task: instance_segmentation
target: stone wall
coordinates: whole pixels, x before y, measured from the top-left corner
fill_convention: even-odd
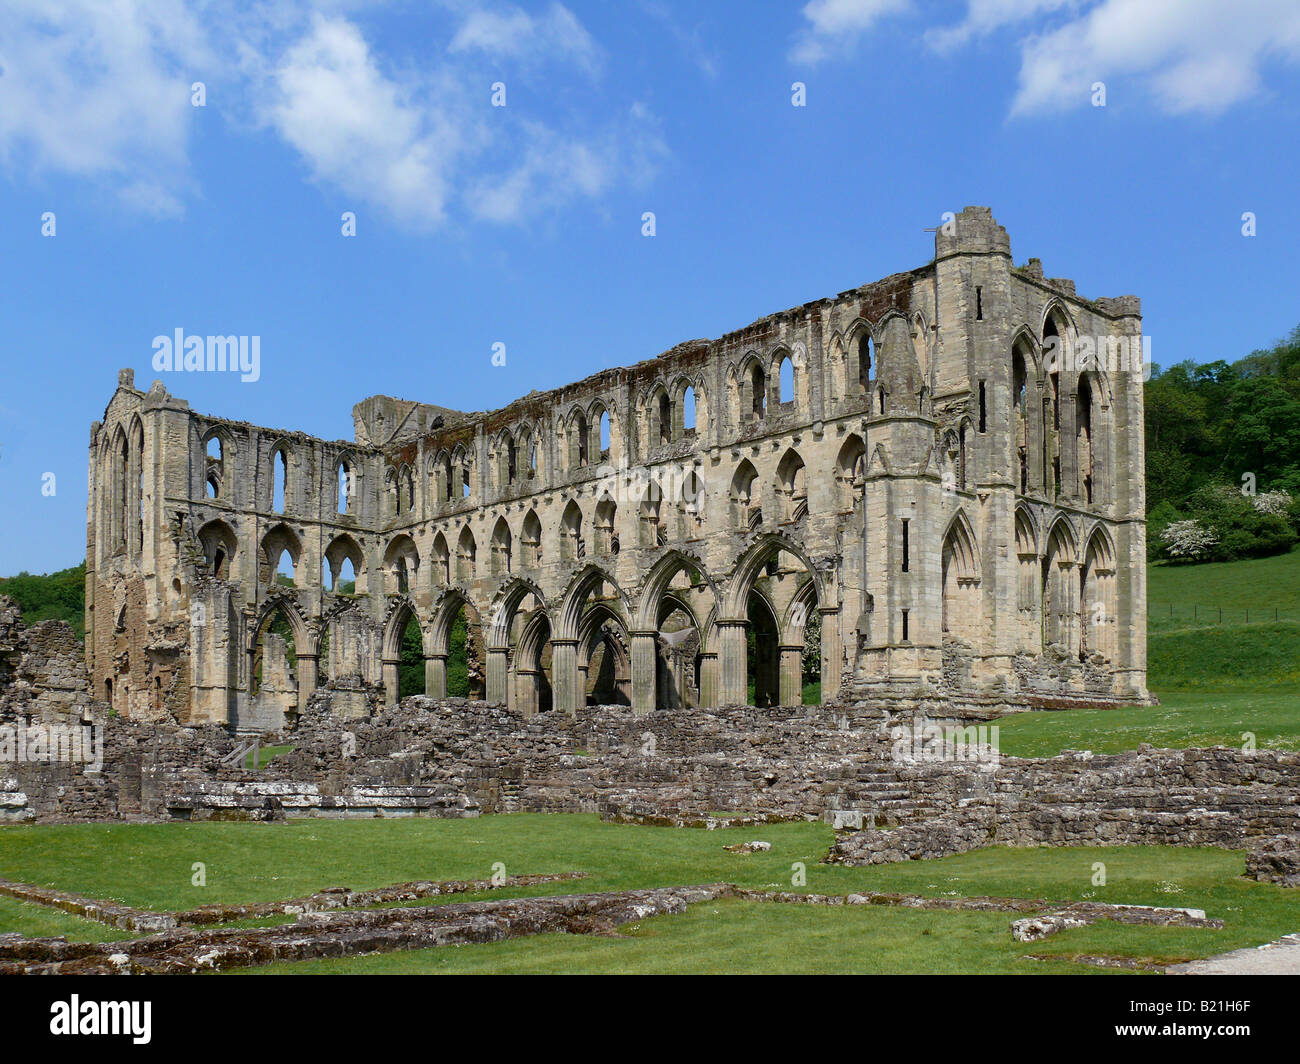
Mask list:
[[[98,775],[68,764],[11,766],[0,780],[0,807],[10,819],[282,819],[286,816],[460,816],[513,812],[597,812],[608,818],[663,824],[696,824],[727,820],[825,820],[844,832],[830,854],[833,861],[863,864],[942,856],[989,845],[1212,845],[1241,849],[1256,839],[1300,836],[1300,753],[1270,751],[1142,749],[1112,756],[1069,753],[1052,758],[946,762],[901,760],[889,731],[893,718],[867,705],[658,711],[637,718],[627,707],[597,707],[575,717],[557,713],[530,715],[482,702],[412,698],[364,719],[346,720],[333,711],[330,691],[318,691],[293,729],[278,739],[294,748],[257,772],[229,763],[237,742],[224,730],[105,721],[103,770]]]
[[[69,625],[62,621],[52,620],[40,622],[29,628],[24,625],[17,605],[9,596],[0,595],[0,721],[22,717],[51,721],[79,715],[79,709],[87,702],[87,680],[82,645]]]
[[[678,705],[799,704],[804,650],[817,659],[822,695],[890,700],[945,697],[1024,707],[1041,698],[1145,705],[1144,477],[1141,367],[1109,356],[1142,351],[1137,297],[1083,299],[1069,279],[1046,277],[1037,260],[1015,267],[1009,236],[987,207],[966,207],[935,233],[934,255],[912,269],[770,314],[712,340],[689,340],[657,355],[477,413],[375,395],[354,406],[354,440],[343,442],[196,412],[160,378],[144,392],[127,369],[90,435],[87,529],[87,657],[93,692],[126,717],[269,730],[326,684],[376,687],[389,705],[400,697],[399,663],[409,624],[418,627],[428,695],[446,695],[452,632],[462,615],[478,658],[468,693],[527,712],[579,711],[618,692],[639,714]],[[260,698],[256,675],[270,628],[293,643],[291,689]],[[815,614],[821,634],[816,652],[804,636]]]

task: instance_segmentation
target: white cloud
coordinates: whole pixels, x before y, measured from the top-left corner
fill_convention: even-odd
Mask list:
[[[401,62],[371,42],[391,38],[397,21],[372,38],[361,28],[373,17],[401,19],[368,0],[289,0],[248,10],[225,0],[187,6],[171,0],[11,0],[0,7],[0,161],[107,183],[128,206],[158,213],[180,213],[199,185],[190,171],[186,139],[196,114],[226,123],[237,135],[268,129],[298,153],[314,181],[341,194],[341,208],[375,207],[400,223],[428,229],[463,217],[507,223],[642,180],[668,153],[652,116],[640,106],[620,111],[607,93],[585,93],[589,106],[569,109],[548,123],[489,105],[487,89],[503,61],[528,69],[545,63],[598,78],[602,51],[571,11],[557,2],[536,17],[510,5],[485,9],[466,0],[441,0],[451,22],[444,41]],[[199,79],[208,85],[208,111],[190,107],[190,84]]]
[[[435,111],[416,102],[413,89],[405,90],[380,72],[360,31],[345,19],[318,17],[309,33],[286,52],[272,74],[276,94],[265,114],[278,133],[305,158],[317,179],[335,185],[347,195],[381,205],[393,215],[425,226],[442,222],[449,194],[448,170],[461,147],[461,135],[451,123],[436,121]]]
[[[669,153],[656,120],[643,105],[634,104],[623,120],[593,139],[561,135],[539,123],[527,122],[522,129],[524,146],[521,161],[496,177],[482,171],[476,184],[467,191],[467,203],[472,213],[479,218],[502,223],[520,221],[557,208],[579,197],[594,198],[608,191],[617,180],[641,187],[652,177]]]
[[[467,15],[447,48],[450,53],[481,52],[493,58],[521,60],[532,63],[556,59],[571,62],[592,74],[598,73],[601,63],[601,50],[574,14],[561,4],[554,2],[543,15],[535,17],[518,7],[510,6],[494,9],[473,9]]]
[[[932,29],[925,35],[928,44],[940,51],[946,51],[968,42],[974,37],[986,35],[1004,26],[1022,22],[1040,13],[1054,11],[1064,7],[1077,8],[1081,0],[969,0],[966,18],[956,26]]]
[[[0,7],[0,155],[11,169],[29,167],[38,174],[57,172],[101,180],[134,208],[161,214],[178,213],[188,184],[187,138],[194,111],[190,103],[190,85],[209,54],[200,25],[179,0],[120,0],[112,5],[89,0],[9,0]]]
[[[814,65],[836,54],[850,51],[865,33],[885,16],[900,13],[910,8],[910,0],[810,0],[801,11],[809,25],[800,30],[791,53],[792,60],[803,64]]]
[[[1163,111],[1218,113],[1261,93],[1264,88],[1263,68],[1270,62],[1300,62],[1300,4],[1293,0],[968,0],[964,19],[954,25],[929,27],[923,38],[933,50],[947,52],[1003,29],[1019,33],[1020,72],[1011,112],[1020,115],[1047,113],[1089,104],[1093,81],[1107,81],[1112,102],[1117,88],[1128,88],[1152,98]],[[814,63],[855,46],[884,16],[914,11],[909,0],[813,0],[802,10],[807,23],[796,35],[792,60]]]
[[[1083,15],[1023,42],[1020,84],[1011,110],[1017,115],[1047,112],[1085,105],[1093,80],[1138,80],[1165,111],[1218,113],[1257,94],[1262,88],[1261,66],[1270,59],[1292,62],[1300,61],[1300,7],[1289,0],[1104,0]]]

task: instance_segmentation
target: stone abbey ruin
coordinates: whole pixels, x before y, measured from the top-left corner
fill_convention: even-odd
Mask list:
[[[126,370],[90,442],[86,650],[62,621],[24,626],[14,605],[0,596],[0,734],[64,721],[99,743],[95,767],[51,758],[0,762],[0,820],[282,819],[288,816],[461,816],[515,812],[596,812],[608,819],[679,825],[822,819],[841,832],[827,859],[855,864],[929,857],[990,845],[1153,843],[1253,847],[1260,877],[1300,876],[1300,754],[1268,750],[1151,750],[1027,759],[1001,756],[979,729],[1007,711],[1146,704],[1143,415],[1138,299],[1085,299],[1034,261],[1014,267],[1007,236],[986,208],[966,208],[937,231],[934,262],[638,363],[480,415],[378,396],[355,407],[355,440],[334,442],[197,414],[158,383],[142,393]],[[952,757],[906,741],[944,726],[966,733]],[[259,769],[245,755],[253,740],[274,742],[279,755]],[[809,677],[820,678],[820,704],[800,704]]]
[[[342,718],[362,718],[398,701],[402,641],[409,624],[418,624],[428,698],[445,698],[452,622],[465,620],[470,694],[523,715],[623,704],[631,715],[736,705],[795,706],[801,702],[807,638],[818,631],[822,700],[896,706],[951,706],[952,713],[1146,702],[1142,381],[1126,354],[1141,349],[1138,298],[1082,299],[1070,280],[1045,278],[1038,260],[1014,267],[1007,234],[986,208],[970,207],[937,231],[932,263],[764,318],[721,339],[684,342],[660,356],[478,414],[376,395],[354,407],[355,439],[334,442],[197,413],[158,382],[143,393],[126,370],[91,438],[87,535],[86,660],[91,695],[128,720],[275,732],[297,719],[319,689]]]

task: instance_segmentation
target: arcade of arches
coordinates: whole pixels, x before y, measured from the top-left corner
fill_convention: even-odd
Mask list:
[[[272,730],[326,686],[339,713],[362,715],[408,694],[479,698],[528,714],[622,704],[633,713],[739,704],[796,705],[806,700],[947,698],[1003,706],[1146,701],[1141,377],[1095,356],[1140,345],[1140,305],[1134,296],[1083,300],[1069,281],[1044,278],[1040,263],[1012,266],[1009,239],[986,208],[967,208],[936,234],[935,256],[926,266],[770,316],[715,341],[691,341],[638,365],[612,369],[484,414],[374,395],[353,407],[354,439],[334,442],[196,413],[157,381],[146,393],[126,370],[92,435],[87,564],[87,666],[121,715]]]

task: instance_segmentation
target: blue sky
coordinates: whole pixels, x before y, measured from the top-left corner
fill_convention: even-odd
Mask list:
[[[63,568],[83,556],[87,441],[123,366],[149,387],[153,337],[173,332],[261,336],[261,379],[169,373],[165,384],[199,411],[350,439],[352,403],[380,392],[473,411],[743,326],[757,317],[925,263],[943,212],[986,203],[1009,231],[1016,262],[1040,256],[1048,275],[1074,277],[1083,296],[1140,294],[1156,362],[1241,357],[1300,324],[1296,260],[1300,147],[1300,7],[1289,0],[818,0],[804,4],[630,0],[624,3],[192,3],[74,0],[9,0],[0,14],[0,529],[0,574]],[[355,211],[357,236],[341,236],[342,212]],[[792,83],[806,84],[806,107],[792,106]],[[192,83],[204,82],[206,106],[192,106]],[[55,212],[55,236],[42,236],[42,213]],[[656,235],[642,236],[643,212],[656,214]],[[1255,213],[1257,236],[1241,234],[1246,211]],[[506,344],[506,366],[490,363],[496,342]],[[505,107],[491,106],[495,82],[505,84]],[[1097,81],[1105,83],[1105,107],[1091,104]]]

